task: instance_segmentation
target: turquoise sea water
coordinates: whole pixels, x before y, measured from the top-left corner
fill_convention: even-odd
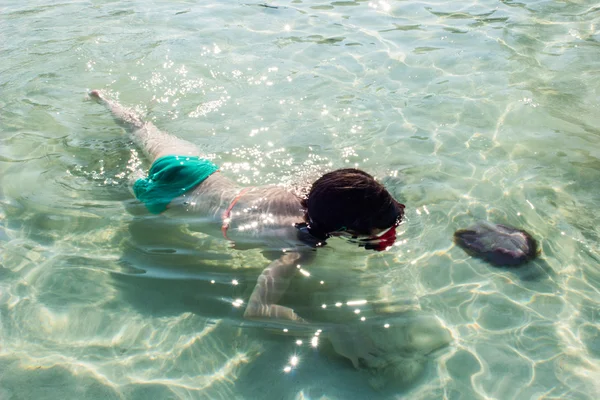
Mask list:
[[[3,0],[0,6],[0,399],[27,399],[594,399],[600,392],[600,112],[600,7],[593,1],[269,1],[264,7],[255,2],[79,1],[60,2]],[[323,340],[313,347],[313,334],[244,322],[238,300],[245,301],[267,259],[258,251],[234,251],[221,239],[205,236],[139,211],[128,187],[129,177],[148,166],[104,108],[86,98],[88,89],[102,88],[164,129],[200,146],[229,175],[243,184],[275,183],[300,191],[323,171],[355,165],[377,175],[408,209],[397,246],[385,253],[370,253],[340,241],[320,250],[308,277],[298,276],[284,302],[308,319],[351,323],[368,333],[386,351],[384,368],[356,370]],[[493,268],[452,245],[452,233],[479,218],[526,228],[540,242],[541,258],[516,271]]]

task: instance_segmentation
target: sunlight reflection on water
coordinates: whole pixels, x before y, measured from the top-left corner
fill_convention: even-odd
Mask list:
[[[1,17],[0,34],[3,38],[0,113],[0,398],[263,398],[394,398],[593,398],[599,390],[600,302],[598,188],[598,39],[597,6],[583,2],[423,2],[355,1],[251,4],[140,2],[100,4],[8,3]],[[268,258],[259,251],[237,251],[223,241],[148,216],[132,197],[128,182],[149,167],[112,119],[84,95],[91,88],[101,88],[161,128],[194,143],[227,174],[243,185],[277,184],[301,196],[320,174],[338,167],[362,167],[381,180],[408,209],[394,246],[383,254],[370,254],[343,240],[331,240],[311,265],[303,265],[285,300],[299,315],[319,322],[308,330],[286,325],[249,323],[241,317],[251,289]],[[528,229],[540,242],[542,256],[520,271],[494,269],[452,246],[452,233],[480,218]],[[327,323],[349,323],[384,350],[379,368],[356,370],[330,347]]]

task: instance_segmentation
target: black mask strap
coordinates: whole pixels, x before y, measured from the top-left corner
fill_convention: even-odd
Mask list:
[[[300,230],[302,232],[306,233],[323,242],[331,236],[329,235],[318,232],[311,228],[309,224],[305,222],[301,223],[296,223],[295,225],[296,229]]]

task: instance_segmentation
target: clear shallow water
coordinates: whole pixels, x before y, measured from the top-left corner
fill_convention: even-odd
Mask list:
[[[185,398],[238,399],[493,398],[596,398],[600,376],[599,180],[600,9],[594,2],[412,2],[270,2],[276,9],[247,3],[143,2],[4,2],[0,13],[0,398]],[[225,243],[141,214],[126,184],[130,175],[147,166],[105,110],[85,97],[90,88],[104,88],[164,129],[201,146],[229,175],[246,184],[279,183],[298,190],[329,168],[355,165],[379,176],[409,209],[400,244],[387,254],[370,254],[336,241],[320,251],[309,278],[298,277],[285,301],[305,317],[322,321],[357,321],[387,350],[388,366],[380,371],[356,371],[322,342],[316,350],[310,347],[311,335],[283,334],[281,326],[248,326],[232,301],[246,298],[266,260],[258,251],[232,251]],[[467,256],[450,241],[453,232],[481,218],[525,228],[541,242],[542,257],[519,272],[496,269]],[[295,353],[300,361],[288,374],[283,370]],[[367,304],[348,307],[347,301],[366,298]]]

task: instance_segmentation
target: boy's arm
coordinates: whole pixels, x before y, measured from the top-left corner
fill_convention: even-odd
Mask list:
[[[310,254],[294,252],[288,252],[273,262],[262,272],[252,293],[244,314],[245,319],[275,319],[295,321],[308,324],[309,323],[300,317],[290,308],[276,304],[280,300],[297,270],[297,266],[300,261],[305,261]],[[337,353],[351,360],[354,366],[358,368],[360,359],[369,367],[378,368],[385,364],[379,351],[369,336],[351,326],[327,324],[318,325],[325,329],[324,336],[329,339]]]
[[[258,278],[257,283],[251,295],[244,314],[244,318],[255,319],[280,319],[304,322],[292,309],[287,307],[275,304],[280,300],[296,272],[298,263],[304,255],[298,252],[287,252],[278,259],[272,262],[261,274]]]

